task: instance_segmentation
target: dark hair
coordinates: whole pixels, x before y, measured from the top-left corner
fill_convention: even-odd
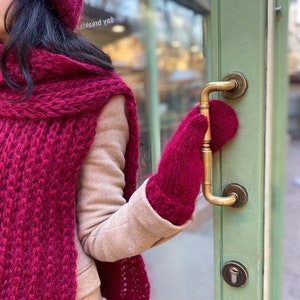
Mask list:
[[[28,60],[31,50],[35,48],[44,49],[57,54],[62,54],[78,61],[102,67],[106,69],[114,69],[111,60],[107,55],[85,38],[77,33],[73,32],[66,27],[59,18],[57,14],[52,8],[50,0],[13,0],[5,14],[5,28],[8,34],[8,37],[5,43],[1,59],[1,68],[3,76],[9,87],[25,95],[22,101],[27,100],[32,94],[34,84],[29,69]],[[11,52],[15,53],[20,69],[25,80],[25,85],[15,82],[10,76],[7,71],[7,58]]]

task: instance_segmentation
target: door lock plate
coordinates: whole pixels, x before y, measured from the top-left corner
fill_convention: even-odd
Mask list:
[[[222,269],[222,276],[226,283],[227,283],[231,286],[237,288],[242,287],[247,283],[248,277],[248,273],[246,267],[239,262],[235,261],[230,261],[226,263],[225,264]]]

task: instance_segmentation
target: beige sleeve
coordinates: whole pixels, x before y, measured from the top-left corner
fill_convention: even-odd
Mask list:
[[[145,188],[146,182],[135,192],[127,204],[123,196],[123,190],[125,183],[124,174],[125,160],[124,155],[129,136],[129,130],[125,108],[125,100],[123,96],[115,96],[103,109],[100,115],[96,130],[95,140],[86,158],[81,170],[77,202],[78,236],[86,253],[102,261],[113,261],[130,256],[142,253],[149,248],[172,237],[185,228],[188,224],[181,226],[176,226],[161,218],[152,208],[145,195]]]

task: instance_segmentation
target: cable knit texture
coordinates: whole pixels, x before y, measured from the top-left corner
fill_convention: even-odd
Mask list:
[[[84,0],[53,0],[51,1],[54,7],[60,18],[63,22],[69,29],[74,30],[78,24],[80,16],[82,12]]]
[[[195,201],[200,190],[200,186],[203,180],[204,172],[203,164],[201,158],[201,147],[208,125],[206,117],[200,115],[198,106],[195,106],[181,123],[176,132],[166,147],[159,165],[157,173],[150,178],[146,187],[146,192],[147,198],[154,209],[164,218],[176,225],[181,225],[187,221],[191,216],[195,207]],[[211,146],[212,152],[219,150],[227,141],[234,136],[238,128],[238,121],[235,112],[227,105],[221,101],[213,100],[210,101],[211,133],[212,137]]]
[[[34,50],[30,64],[35,87],[32,97],[27,102],[15,103],[21,97],[8,87],[0,74],[0,252],[0,299],[7,300],[51,299],[70,300],[76,298],[76,260],[77,256],[74,240],[76,226],[75,217],[75,209],[76,189],[78,181],[78,172],[93,141],[98,118],[101,109],[113,95],[124,94],[126,98],[130,136],[125,155],[126,163],[125,172],[126,185],[123,196],[128,200],[136,187],[136,174],[138,163],[138,133],[136,108],[132,92],[115,72],[106,70],[74,61],[61,55],[57,55],[41,50]],[[136,256],[113,263],[98,263],[101,281],[102,294],[108,299],[149,299],[149,284],[141,256]],[[10,56],[8,66],[9,72],[18,83],[23,81],[14,58]],[[0,56],[3,48],[1,44]]]

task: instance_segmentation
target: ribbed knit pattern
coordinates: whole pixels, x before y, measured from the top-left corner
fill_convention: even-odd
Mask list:
[[[51,1],[54,7],[60,18],[63,22],[69,29],[74,30],[76,27],[79,21],[80,15],[81,15],[84,1],[82,0],[53,0]]]
[[[157,173],[150,177],[146,187],[146,192],[147,198],[152,206],[159,215],[176,225],[181,225],[187,221],[191,217],[195,207],[195,201],[199,193],[204,174],[203,164],[201,158],[201,147],[207,128],[207,118],[199,114],[199,107],[194,107],[181,123],[176,132],[165,148],[164,152],[159,165]],[[212,100],[210,103],[211,133],[212,137],[211,146],[212,152],[219,150],[228,140],[234,136],[238,128],[238,119],[233,109],[221,101]]]
[[[135,189],[138,152],[138,132],[135,102],[131,91],[116,73],[76,62],[60,55],[55,55],[42,50],[32,53],[31,68],[35,84],[34,93],[30,99],[21,103],[13,103],[21,97],[9,88],[0,76],[0,255],[0,300],[57,299],[73,300],[76,296],[76,263],[77,255],[74,242],[76,193],[79,170],[93,142],[97,122],[101,108],[105,105],[112,95],[125,94],[130,132],[130,138],[126,152],[125,187],[124,194],[127,200]],[[114,263],[99,263],[103,294],[109,299],[149,299],[149,285],[142,258],[137,256]],[[18,82],[22,82],[15,60],[11,57],[8,66],[10,72]],[[3,48],[1,44],[0,56]]]
[[[112,263],[104,263],[102,262],[97,264],[99,269],[98,271],[102,280],[101,285],[101,291],[103,296],[110,300],[149,300],[150,296],[150,285],[146,282],[145,277],[146,277],[144,264],[141,256],[136,256],[128,258]],[[123,278],[120,282],[119,278]]]

